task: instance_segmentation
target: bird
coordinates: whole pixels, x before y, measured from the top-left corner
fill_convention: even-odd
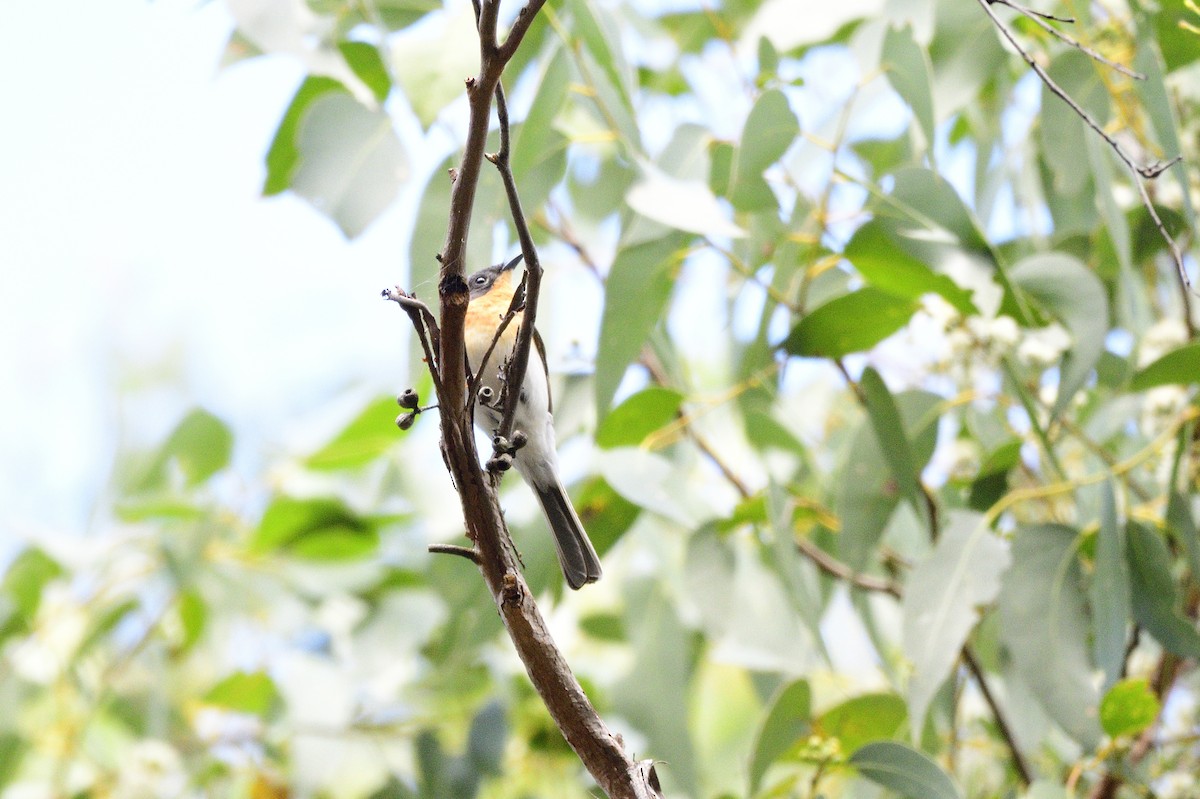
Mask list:
[[[524,432],[526,443],[514,451],[512,463],[536,495],[554,538],[558,559],[567,584],[574,590],[600,579],[602,572],[600,561],[563,485],[558,467],[547,361],[541,337],[534,331],[535,348],[531,352],[514,418],[513,432]],[[487,267],[470,275],[467,282],[470,294],[465,323],[466,350],[477,393],[474,416],[475,425],[493,436],[501,422],[502,412],[497,401],[502,394],[504,370],[514,351],[523,314],[518,312],[498,340],[496,333],[517,289],[513,274],[523,255],[519,254],[509,262]],[[481,375],[481,364],[494,339],[495,345]],[[480,401],[480,397],[491,397],[491,402]]]

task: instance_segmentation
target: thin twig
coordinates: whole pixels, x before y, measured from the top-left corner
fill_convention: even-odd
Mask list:
[[[499,49],[499,57],[507,62],[515,53],[537,14],[544,4],[546,0],[531,0],[519,10],[518,15],[511,28],[506,39]]]
[[[407,293],[398,287],[383,290],[382,297],[395,302],[408,314],[420,341],[436,392],[440,395],[440,378],[437,360],[440,344],[440,337],[436,320],[428,307],[414,296]]]
[[[991,8],[992,1],[1010,5],[1006,0],[976,0],[1001,33],[1016,50],[1048,89],[1067,104],[1092,130],[1104,140],[1133,173],[1133,181],[1137,186],[1145,206],[1157,225],[1159,231],[1171,250],[1179,280],[1185,295],[1190,291],[1191,286],[1179,248],[1162,223],[1145,188],[1142,179],[1153,180],[1182,159],[1182,155],[1178,155],[1166,161],[1159,161],[1141,166],[1127,153],[1114,136],[1110,134],[1077,102],[1051,78],[1047,72],[1019,42],[1009,29],[1004,25]],[[1189,303],[1185,300],[1188,328],[1191,329]]]
[[[516,342],[505,371],[502,419],[495,433],[498,438],[509,439],[512,435],[515,416],[528,367],[535,329],[542,272],[539,257],[522,208],[518,191],[511,170],[510,157],[511,149],[508,110],[502,83],[498,82],[495,88],[496,109],[499,125],[500,147],[496,153],[484,156],[496,166],[504,186],[511,214],[520,244],[525,265],[524,276],[524,308]]]
[[[430,544],[427,549],[430,553],[439,554],[449,554],[465,558],[476,565],[480,565],[480,555],[478,551],[470,547],[448,544]]]
[[[998,702],[992,694],[982,667],[970,646],[964,646],[962,652],[963,660],[978,686],[986,702],[992,710],[1000,733],[1008,744],[1014,766],[1022,783],[1026,786],[1030,785],[1033,779],[1033,772],[1016,742],[1016,737],[1005,716],[1000,710]]]
[[[1098,62],[1102,63],[1127,76],[1136,80],[1145,80],[1145,75],[1132,70],[1127,67],[1104,56],[1097,51],[1068,36],[1044,21],[1049,20],[1071,24],[1075,24],[1075,19],[1068,17],[1060,17],[1035,10],[1022,5],[1011,0],[989,0],[990,3],[1006,6],[1025,16],[1044,30],[1068,45],[1079,50]]]
[[[480,364],[474,374],[469,377],[468,384],[468,409],[476,400],[476,395],[478,388],[478,383],[485,371],[496,346],[506,330],[520,310],[521,303],[520,298],[522,292],[518,290],[514,294],[506,313],[502,316],[490,343],[481,360]]]

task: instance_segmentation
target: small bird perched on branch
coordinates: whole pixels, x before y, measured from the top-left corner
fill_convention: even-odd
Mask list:
[[[599,579],[602,573],[598,557],[572,505],[559,475],[547,363],[541,339],[535,331],[534,342],[515,413],[512,431],[524,433],[526,442],[513,453],[513,464],[537,496],[554,537],[559,561],[567,583],[573,590]],[[502,375],[516,345],[522,314],[518,312],[497,340],[496,333],[509,308],[517,286],[514,277],[515,268],[522,258],[518,256],[506,264],[495,265],[474,273],[468,279],[470,301],[465,322],[467,355],[472,373],[477,375],[475,386],[477,394],[474,422],[493,435],[501,423]],[[481,376],[478,371],[494,339],[496,344]]]

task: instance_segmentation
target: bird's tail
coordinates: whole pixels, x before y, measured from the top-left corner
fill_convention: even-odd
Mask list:
[[[559,561],[567,583],[573,589],[578,589],[584,584],[597,581],[603,575],[599,559],[565,490],[558,480],[554,479],[545,485],[533,486],[554,536]]]

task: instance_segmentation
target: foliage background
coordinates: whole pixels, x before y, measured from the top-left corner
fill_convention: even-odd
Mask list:
[[[574,0],[545,8],[506,80],[516,121],[513,166],[548,269],[541,321],[558,377],[556,412],[565,468],[608,571],[599,585],[565,597],[533,501],[515,479],[504,497],[534,588],[544,592],[560,640],[598,707],[637,755],[659,758],[669,796],[1102,795],[1110,773],[1133,795],[1195,795],[1197,611],[1195,389],[1200,359],[1172,261],[1120,162],[1003,44],[978,3],[728,3],[718,9]],[[465,562],[424,553],[462,528],[428,416],[400,435],[389,390],[425,383],[403,320],[373,296],[397,280],[429,299],[464,112],[460,88],[476,57],[468,5],[403,0],[363,3],[229,0],[225,4],[118,6],[130,26],[97,47],[108,11],[87,9],[63,35],[94,63],[66,62],[4,90],[12,106],[33,110],[58,88],[68,100],[17,130],[5,156],[6,261],[20,266],[8,313],[55,347],[34,351],[26,328],[4,337],[20,395],[4,421],[10,546],[3,585],[0,750],[2,796],[586,796],[589,783],[527,686],[479,581]],[[1068,92],[1144,160],[1185,157],[1149,187],[1161,217],[1186,252],[1194,246],[1197,137],[1195,8],[1133,3],[1054,8],[1079,20],[1064,30],[1147,76],[1135,83],[993,5]],[[485,172],[470,244],[477,264],[512,249],[498,180]],[[228,44],[189,63],[184,29]],[[16,69],[38,11],[0,47]],[[1031,788],[1013,764],[1014,747],[1029,765]],[[110,114],[110,95],[141,111]]]

